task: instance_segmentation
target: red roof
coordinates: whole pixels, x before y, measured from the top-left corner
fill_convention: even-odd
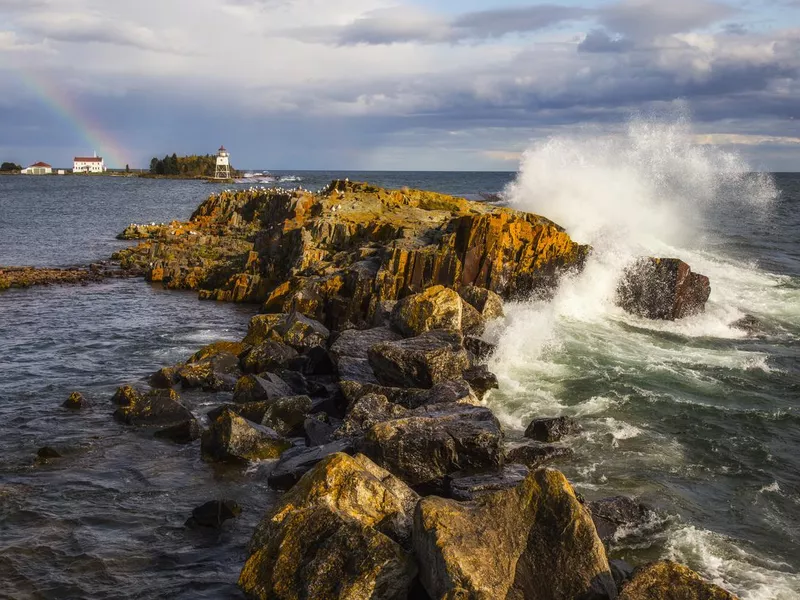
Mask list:
[[[225,146],[221,146],[219,149],[219,152],[227,151],[226,150],[224,147]]]
[[[102,162],[102,157],[75,157],[74,160],[76,162]]]
[[[38,162],[29,166],[34,167],[41,167],[52,168],[51,165],[48,164],[43,162]]]

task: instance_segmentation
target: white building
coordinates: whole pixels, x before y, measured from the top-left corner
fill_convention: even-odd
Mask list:
[[[103,173],[107,170],[102,157],[97,157],[96,154],[92,157],[75,157],[73,165],[73,173]]]
[[[35,175],[41,175],[52,174],[52,168],[49,164],[42,162],[38,162],[20,171],[22,174]]]
[[[230,154],[222,145],[218,151],[216,160],[215,179],[228,179],[231,177],[230,170],[230,160],[229,162]]]

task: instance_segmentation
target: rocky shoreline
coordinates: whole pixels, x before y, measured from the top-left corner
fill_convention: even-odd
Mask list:
[[[173,289],[196,289],[201,298],[262,304],[243,341],[211,343],[180,364],[162,368],[150,377],[148,386],[122,386],[112,398],[116,420],[179,444],[197,444],[204,460],[239,466],[255,460],[274,460],[269,486],[285,492],[256,528],[238,586],[251,598],[427,599],[485,598],[532,599],[726,599],[734,596],[670,561],[634,567],[608,558],[608,546],[620,526],[635,527],[653,520],[653,511],[628,498],[613,498],[587,504],[560,472],[547,466],[571,452],[565,443],[581,426],[568,418],[533,420],[521,439],[510,439],[485,402],[498,382],[485,363],[494,348],[480,337],[489,321],[502,317],[504,300],[550,294],[561,277],[581,269],[591,249],[573,242],[562,228],[543,217],[429,192],[385,189],[337,180],[317,194],[304,190],[252,190],[211,195],[185,223],[128,227],[121,237],[143,241],[114,255],[122,268]],[[631,267],[620,283],[618,302],[627,310],[648,318],[676,319],[701,310],[710,293],[709,281],[676,259],[648,259]],[[217,525],[239,513],[232,502],[221,500],[196,510],[191,522]],[[196,414],[180,397],[179,389],[215,392],[225,400],[206,415]],[[76,396],[69,405],[79,411],[83,405]]]

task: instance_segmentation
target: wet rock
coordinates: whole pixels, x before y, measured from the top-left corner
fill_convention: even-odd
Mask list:
[[[464,340],[464,346],[475,359],[477,361],[482,361],[487,360],[490,355],[496,350],[496,346],[477,337],[473,336],[467,336]]]
[[[304,429],[304,435],[307,446],[311,447],[324,445],[334,440],[334,434],[341,424],[340,422],[331,422],[330,418],[323,413],[310,416],[306,418],[303,425]]]
[[[374,371],[368,360],[360,358],[343,356],[337,362],[337,367],[338,375],[341,381],[351,381],[366,384],[379,384],[378,380],[375,375]]]
[[[341,426],[335,435],[337,438],[358,436],[363,434],[370,428],[377,423],[406,415],[409,411],[401,406],[391,402],[384,396],[376,394],[366,394],[357,400],[350,408]]]
[[[352,455],[355,451],[355,447],[351,439],[333,441],[326,444],[309,447],[295,447],[284,452],[268,478],[269,485],[275,489],[286,490],[290,488],[307,472],[328,455],[340,452]]]
[[[571,600],[577,598],[616,598],[616,590],[602,543],[597,536],[587,510],[580,504],[565,477],[557,471],[539,470],[528,475],[517,487],[484,495],[472,502],[462,503],[433,496],[421,499],[415,511],[413,541],[420,568],[420,579],[431,598],[502,598],[532,600]]]
[[[288,437],[298,436],[303,434],[303,426],[306,416],[310,411],[312,407],[311,399],[307,396],[290,396],[278,399],[268,407],[261,422],[264,425],[274,430],[280,435]]]
[[[579,424],[574,419],[567,417],[559,417],[555,418],[534,419],[528,426],[524,434],[526,438],[546,443],[556,442],[562,439],[563,437],[577,433],[581,431]]]
[[[186,526],[197,526],[213,528],[221,528],[225,520],[237,518],[242,512],[241,508],[234,500],[220,500],[210,501],[192,510],[192,515],[186,522]]]
[[[416,566],[403,546],[410,540],[411,514],[418,498],[407,486],[361,455],[353,457],[338,452],[323,459],[283,496],[275,507],[269,510],[257,528],[250,546],[250,555],[239,577],[239,587],[250,597],[262,599],[281,598],[336,598],[340,600],[405,600],[416,574]]]
[[[55,459],[63,457],[58,451],[51,447],[46,446],[39,449],[37,453],[38,458],[45,460],[50,459]]]
[[[442,487],[446,476],[459,471],[499,470],[503,465],[504,459],[502,447],[503,433],[497,420],[489,409],[461,404],[441,404],[422,407],[395,419],[383,421],[374,425],[367,431],[364,442],[364,452],[377,463],[413,486],[421,485]]]
[[[234,389],[238,374],[238,358],[232,354],[225,357],[216,357],[211,360],[200,363],[185,364],[177,369],[177,377],[183,389],[201,389],[205,391],[230,391]]]
[[[298,358],[298,352],[293,348],[281,342],[270,340],[266,340],[253,347],[241,356],[240,363],[244,372],[249,373],[260,373],[284,368],[290,365],[293,360]]]
[[[744,331],[751,335],[760,334],[764,332],[764,325],[762,321],[756,317],[749,314],[731,323],[730,327]]]
[[[488,289],[476,286],[463,286],[457,291],[466,302],[477,310],[482,317],[486,320],[501,318],[504,316],[503,299],[497,294]]]
[[[243,342],[254,346],[258,345],[267,340],[282,342],[282,338],[274,329],[276,325],[286,319],[288,315],[284,314],[259,314],[251,318],[248,328],[248,332]]]
[[[178,374],[178,370],[183,366],[183,363],[175,366],[163,367],[150,376],[148,382],[153,388],[162,389],[170,388],[176,385],[180,382]]]
[[[708,277],[692,272],[688,264],[676,258],[645,258],[639,260],[625,270],[617,289],[617,304],[630,313],[651,319],[674,320],[702,312],[710,295],[710,285]]]
[[[129,385],[125,385],[118,388],[111,399],[112,403],[119,406],[126,406],[132,404],[132,403],[141,399],[144,393]]]
[[[657,520],[657,515],[651,508],[632,499],[624,496],[617,496],[590,502],[587,505],[591,513],[599,536],[604,543],[610,543],[619,531],[624,530],[632,531],[653,525]]]
[[[200,349],[187,360],[187,364],[206,362],[220,356],[237,356],[249,348],[249,345],[241,342],[227,341],[219,341],[207,345]]]
[[[624,560],[620,559],[613,559],[609,561],[611,572],[618,590],[620,590],[625,583],[630,580],[634,572],[634,567]]]
[[[574,452],[570,447],[546,444],[531,441],[519,443],[509,444],[506,448],[506,461],[513,463],[519,463],[527,466],[531,469],[535,469],[550,462],[561,459],[568,459],[574,457]]]
[[[420,293],[408,296],[398,301],[392,312],[391,319],[392,326],[406,337],[413,337],[432,330],[442,329],[451,330],[460,330],[462,326],[462,300],[458,293],[441,285],[437,285],[429,288]]]
[[[458,331],[434,330],[423,334],[417,337],[393,342],[386,342],[375,345],[368,350],[369,362],[379,382],[385,385],[428,389],[439,382],[461,378],[462,374],[469,368],[469,357],[463,346],[463,337]]]
[[[461,300],[462,305],[461,330],[465,335],[474,336],[479,336],[483,334],[486,326],[486,319],[472,306],[462,299]]]
[[[463,374],[464,379],[473,390],[478,400],[482,401],[490,390],[499,388],[499,383],[495,374],[490,371],[486,365],[479,365],[466,370]]]
[[[72,409],[83,409],[89,407],[89,403],[88,402],[83,395],[78,392],[72,392],[66,401],[62,405],[62,407]]]
[[[264,373],[260,376],[256,375],[245,375],[238,380],[234,389],[233,402],[241,404],[263,401],[273,401],[279,398],[294,395],[294,391],[281,378],[274,374],[270,373]]]
[[[164,428],[155,432],[154,437],[162,439],[166,439],[178,444],[188,444],[200,438],[202,433],[202,429],[195,417],[172,426]]]
[[[291,443],[280,436],[274,431],[263,426],[247,420],[229,410],[224,410],[220,415],[202,435],[201,450],[204,457],[208,460],[227,462],[241,462],[255,460],[278,458],[282,452],[291,447]]]
[[[696,573],[686,567],[670,561],[663,561],[651,564],[636,570],[632,578],[622,589],[619,600],[649,600],[653,599],[664,600],[736,600],[736,597],[722,588],[704,580]]]
[[[376,394],[384,396],[392,403],[411,409],[427,405],[451,402],[471,403],[475,404],[478,400],[468,383],[463,380],[450,380],[438,383],[429,389],[389,387],[378,384],[343,381],[340,386],[348,404],[352,406],[358,399],[368,394]]]
[[[114,413],[114,417],[119,421],[129,425],[144,427],[171,427],[193,419],[192,413],[180,402],[177,393],[173,390],[152,390],[144,394],[136,392],[124,391],[121,387],[115,396],[119,395],[117,402],[127,401],[127,404],[118,406]]]
[[[517,487],[527,476],[530,470],[525,466],[518,464],[507,464],[498,472],[491,472],[469,475],[457,473],[450,477],[448,484],[449,493],[450,497],[456,500],[466,501],[473,500],[481,496],[501,490]]]

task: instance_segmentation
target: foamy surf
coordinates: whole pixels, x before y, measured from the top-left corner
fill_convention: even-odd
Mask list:
[[[565,227],[573,238],[594,248],[582,273],[564,278],[550,301],[534,300],[507,304],[505,319],[490,326],[485,337],[497,345],[489,364],[502,386],[487,399],[501,422],[519,436],[533,417],[577,416],[585,430],[570,443],[576,453],[574,461],[559,464],[579,488],[595,497],[626,493],[645,496],[675,517],[691,506],[690,524],[671,527],[666,536],[640,544],[649,560],[655,554],[683,562],[748,600],[800,598],[797,566],[766,559],[758,544],[798,542],[784,524],[789,514],[780,510],[741,518],[764,519],[764,531],[736,525],[732,530],[749,532],[752,541],[703,529],[703,522],[716,523],[717,504],[737,495],[736,477],[761,478],[778,463],[770,452],[769,428],[797,413],[789,398],[780,395],[781,383],[800,324],[800,286],[795,278],[759,270],[756,261],[726,255],[710,231],[736,213],[746,212],[755,221],[767,219],[778,194],[771,177],[754,173],[740,157],[711,146],[696,146],[689,121],[681,116],[671,120],[636,120],[619,136],[554,137],[536,144],[524,154],[517,178],[502,194],[510,206],[544,215]],[[711,279],[712,293],[704,313],[675,322],[652,321],[628,315],[613,303],[621,270],[638,256],[678,257]],[[764,328],[755,335],[731,325],[748,314],[755,316]],[[758,494],[775,496],[781,485],[770,478]]]

